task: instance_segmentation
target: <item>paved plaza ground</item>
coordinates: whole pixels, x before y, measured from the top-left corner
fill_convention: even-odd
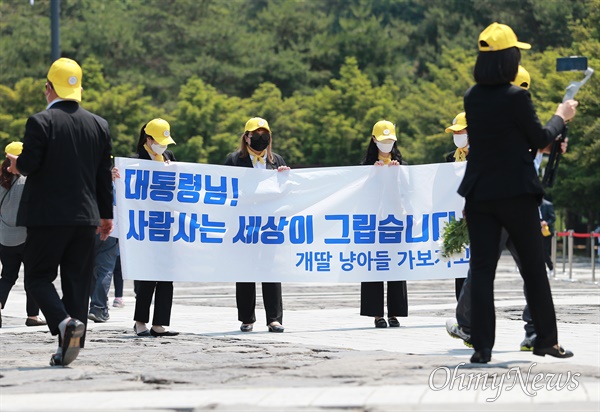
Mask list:
[[[240,411],[343,411],[508,410],[599,411],[600,403],[600,288],[592,280],[590,260],[577,258],[571,281],[558,264],[557,276],[551,282],[559,325],[559,341],[576,355],[565,361],[518,351],[524,334],[521,313],[524,303],[522,283],[509,254],[501,258],[496,282],[497,336],[491,364],[472,366],[468,362],[473,351],[445,333],[445,320],[454,316],[454,280],[409,282],[409,317],[400,319],[401,328],[374,329],[372,319],[359,316],[360,284],[283,284],[285,334],[268,333],[260,296],[254,333],[240,333],[235,306],[235,285],[228,283],[176,283],[171,328],[182,333],[172,338],[137,337],[133,332],[133,283],[126,280],[125,307],[110,310],[111,319],[104,324],[89,322],[86,347],[70,367],[49,367],[48,362],[57,342],[44,327],[25,327],[25,298],[21,277],[8,298],[0,331],[0,411],[186,411],[205,410]],[[537,390],[530,386],[536,377],[542,381]],[[469,376],[482,379],[474,381],[468,386]]]

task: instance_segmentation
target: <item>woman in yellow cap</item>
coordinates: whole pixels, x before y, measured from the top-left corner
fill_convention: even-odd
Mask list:
[[[23,259],[27,234],[26,227],[16,226],[17,214],[25,183],[27,177],[13,174],[7,170],[10,165],[9,159],[5,159],[0,169],[0,260],[2,267],[0,278],[0,310],[5,307],[9,294],[17,279]],[[32,297],[26,291],[26,304],[27,318],[25,324],[29,326],[47,325],[45,321],[39,317],[39,308]],[[21,154],[23,146],[22,142],[12,142],[6,146],[5,153],[17,156]],[[2,325],[2,319],[0,313],[0,328]]]
[[[361,304],[360,315],[374,317],[375,328],[381,328],[392,327],[400,327],[397,317],[408,317],[407,281],[387,281],[387,304],[388,322],[384,317],[384,282],[361,282]],[[365,157],[361,165],[391,166],[406,165],[398,148],[394,124],[383,119],[374,125]]]
[[[272,150],[272,135],[268,122],[264,119],[255,116],[246,122],[244,132],[241,136],[239,149],[227,156],[224,165],[282,171],[289,170],[283,158]],[[266,321],[269,332],[281,333],[285,331],[282,325],[283,312],[281,283],[263,282],[262,287],[263,299],[266,315]],[[256,286],[254,282],[236,282],[236,301],[238,312],[238,320],[242,322],[240,328],[241,332],[251,332],[256,319],[255,313],[256,299]]]
[[[167,281],[135,281],[136,302],[134,316],[135,323],[134,332],[139,336],[177,336],[178,332],[166,330],[164,326],[169,326],[173,297],[173,282]],[[137,147],[137,158],[165,162],[176,161],[175,157],[171,151],[167,150],[167,146],[175,143],[170,134],[170,124],[165,120],[157,117],[142,127]],[[150,309],[152,300],[154,294],[154,308],[152,325],[149,330],[146,325],[149,321]]]
[[[461,112],[453,119],[452,124],[445,129],[445,133],[453,133],[453,139],[454,143],[457,148],[456,150],[447,154],[446,159],[447,162],[462,162],[467,161],[468,157],[469,146],[466,116],[466,112]],[[455,278],[455,295],[458,302],[460,295],[465,279],[466,278]]]
[[[517,77],[521,49],[529,49],[531,45],[519,42],[511,27],[494,22],[479,35],[479,52],[474,71],[475,84],[466,93],[463,101],[469,127],[470,152],[465,174],[457,192],[466,199],[465,208],[470,240],[472,283],[471,341],[476,352],[471,357],[471,363],[486,363],[490,361],[495,339],[495,320],[493,287],[502,227],[506,229],[516,248],[518,255],[528,257],[522,261],[523,269],[521,273],[525,283],[527,300],[535,326],[536,338],[533,353],[540,356],[548,355],[560,358],[572,357],[573,353],[562,348],[558,343],[556,319],[552,297],[544,263],[542,237],[540,229],[538,206],[544,192],[534,168],[530,148],[544,148],[551,144],[563,130],[565,122],[574,117],[577,101],[570,100],[560,104],[554,115],[545,126],[541,125],[527,91],[510,83]]]
[[[469,147],[468,133],[467,129],[466,114],[465,112],[461,112],[453,119],[452,124],[445,129],[445,133],[453,133],[453,140],[457,149],[446,156],[446,161],[449,162],[459,161],[458,162],[466,161],[468,157]]]

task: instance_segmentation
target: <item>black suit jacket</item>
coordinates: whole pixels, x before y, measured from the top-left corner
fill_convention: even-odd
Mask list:
[[[492,86],[475,85],[466,92],[464,99],[464,106],[469,127],[469,140],[470,146],[466,172],[458,190],[459,194],[469,199],[479,201],[508,198],[524,194],[535,194],[541,200],[543,190],[533,164],[533,158],[529,149],[537,149],[547,147],[562,132],[564,125],[562,118],[554,115],[544,127],[540,123],[527,91],[509,84]]]
[[[241,152],[239,150],[228,155],[226,159],[224,164],[226,165],[253,168],[252,160],[251,160],[250,156],[240,157]],[[276,169],[280,166],[286,166],[284,159],[279,155],[273,152],[274,163],[271,163],[267,157],[266,162],[266,169]]]
[[[84,109],[75,101],[59,101],[46,110],[31,116],[26,123],[23,152],[17,159],[17,167],[27,178],[17,218],[17,225],[26,227],[68,225],[99,226],[100,218],[112,219],[111,143],[108,123],[102,118]]]

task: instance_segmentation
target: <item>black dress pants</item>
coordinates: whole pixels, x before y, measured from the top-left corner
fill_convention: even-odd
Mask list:
[[[87,325],[90,284],[93,276],[96,226],[42,226],[28,228],[24,262],[25,272],[25,288],[35,300],[46,319],[49,329],[53,335],[59,334],[58,324],[68,317],[72,317]],[[62,295],[61,299],[53,283],[57,277],[60,266],[60,272]],[[80,342],[84,347],[85,333]]]
[[[2,264],[2,268],[0,280],[0,304],[2,308],[4,308],[11,290],[17,280],[21,265],[24,259],[25,243],[15,246],[8,246],[0,245],[0,260]],[[39,315],[39,308],[30,293],[26,292],[26,308],[27,316],[31,317]]]
[[[361,282],[361,305],[360,316],[380,317],[384,317],[384,282]],[[408,312],[407,286],[406,281],[387,281],[387,301],[388,317],[408,317]]]
[[[459,325],[466,333],[470,334],[471,326],[471,279],[472,275],[470,267],[469,269],[467,278],[460,279],[464,281],[458,299],[456,310],[456,318]],[[505,245],[515,261],[520,273],[523,271],[520,257],[518,255],[514,245],[505,229],[502,229],[501,236],[500,247],[498,251],[498,260],[500,258]],[[526,305],[523,311],[522,318],[526,323],[524,327],[527,336],[532,335],[535,331],[532,318],[527,305]]]
[[[173,282],[157,281],[136,281],[136,302],[134,316],[134,320],[140,322],[149,323],[150,310],[153,294],[155,299],[152,325],[169,326],[173,299]]]
[[[493,348],[495,341],[494,281],[501,238],[501,231],[504,226],[513,243],[518,255],[528,257],[521,261],[522,267],[521,275],[525,284],[526,298],[534,324],[537,336],[535,343],[536,348],[550,347],[557,343],[557,329],[555,312],[550,287],[546,273],[543,254],[543,243],[539,223],[538,199],[533,195],[523,195],[517,197],[487,201],[477,201],[467,198],[465,208],[471,246],[471,259],[470,263],[472,288],[471,293],[472,308],[471,323],[471,340],[476,351]]]
[[[236,285],[236,300],[238,312],[238,320],[245,324],[250,324],[256,322],[255,310],[256,302],[256,284],[247,282],[238,282]],[[281,283],[262,282],[262,287],[263,301],[266,314],[266,325],[276,321],[282,324],[283,315],[282,298],[282,292]]]

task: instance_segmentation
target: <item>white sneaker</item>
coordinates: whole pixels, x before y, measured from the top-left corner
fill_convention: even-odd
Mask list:
[[[457,323],[456,319],[448,319],[446,322],[446,328],[447,332],[452,338],[459,339],[463,340],[464,344],[468,347],[472,348],[473,347],[470,341],[470,334],[466,333]]]

